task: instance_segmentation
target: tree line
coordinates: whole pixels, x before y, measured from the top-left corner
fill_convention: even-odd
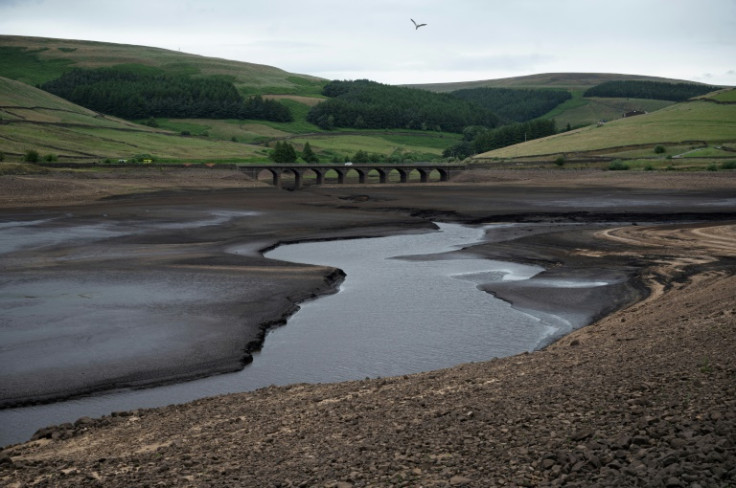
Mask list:
[[[460,133],[468,125],[481,125],[494,128],[498,123],[498,118],[491,112],[448,94],[439,94],[423,90],[405,87],[387,85],[367,80],[355,81],[332,81],[325,86],[321,93],[329,98],[310,109],[306,120],[326,130],[338,128],[373,129],[407,129],[443,131]]]
[[[451,93],[455,97],[465,100],[492,112],[506,123],[515,122],[525,122],[542,116],[573,96],[567,91],[561,90],[544,90],[500,88],[481,87],[477,88],[457,90]]]
[[[82,106],[103,113],[127,119],[139,119],[152,117],[233,119],[255,119],[285,122],[293,120],[291,112],[285,105],[273,100],[266,100],[257,95],[244,100],[232,83],[218,78],[191,78],[187,76],[128,70],[117,68],[83,69],[77,68],[64,73],[61,77],[43,84],[42,89]]]
[[[690,83],[676,83],[649,81],[625,80],[604,82],[585,91],[584,96],[589,97],[632,98],[654,99],[680,102],[715,91],[720,87]]]
[[[443,152],[443,157],[452,157],[463,159],[470,156],[534,139],[550,136],[556,134],[556,125],[554,119],[538,119],[521,123],[508,124],[494,129],[488,129],[484,127],[468,127],[464,132],[463,141],[450,147]]]

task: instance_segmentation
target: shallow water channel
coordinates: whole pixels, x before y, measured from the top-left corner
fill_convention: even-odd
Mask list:
[[[25,441],[40,427],[72,421],[83,416],[100,416],[116,411],[167,405],[219,394],[254,390],[264,386],[306,382],[316,383],[399,375],[435,369],[533,350],[561,328],[570,326],[563,320],[550,315],[541,319],[523,312],[477,288],[478,283],[499,280],[524,280],[540,272],[541,268],[446,253],[487,239],[488,227],[470,227],[454,224],[439,224],[439,231],[390,237],[306,243],[282,246],[268,253],[268,258],[334,266],[343,269],[347,276],[338,293],[305,303],[286,325],[268,332],[262,352],[254,354],[254,361],[240,372],[142,390],[127,390],[32,407],[0,410],[0,445]],[[230,252],[239,253],[235,246]]]

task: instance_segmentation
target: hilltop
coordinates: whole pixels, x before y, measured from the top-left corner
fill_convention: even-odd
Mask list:
[[[242,90],[286,94],[318,93],[324,80],[316,76],[293,74],[272,66],[202,56],[152,47],[91,41],[17,36],[0,36],[0,52],[6,64],[0,71],[0,75],[19,80],[32,85],[40,84],[59,77],[63,72],[71,68],[97,68],[136,64],[158,68],[166,72],[202,76],[217,76],[231,80],[236,87]]]
[[[608,81],[630,80],[645,81],[654,81],[678,83],[693,83],[691,81],[642,75],[607,73],[544,73],[524,76],[495,79],[460,82],[417,84],[409,84],[405,86],[440,92],[450,92],[463,89],[487,87],[496,88],[530,88],[543,89],[556,88],[570,90],[583,90]]]

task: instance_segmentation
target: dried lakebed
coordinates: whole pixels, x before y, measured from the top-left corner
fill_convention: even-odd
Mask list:
[[[240,372],[142,390],[128,390],[49,404],[0,411],[1,445],[27,439],[37,428],[119,410],[165,405],[228,392],[249,391],[263,386],[301,382],[326,382],[413,373],[530,351],[591,320],[601,304],[591,300],[588,310],[564,309],[563,302],[546,311],[532,305],[515,308],[479,289],[479,284],[491,289],[509,287],[579,292],[621,286],[624,276],[610,276],[605,279],[532,278],[544,268],[479,258],[467,249],[478,243],[501,241],[520,232],[549,232],[549,226],[519,225],[464,226],[456,224],[439,224],[439,231],[381,238],[305,243],[280,247],[267,253],[269,258],[338,267],[348,273],[339,293],[304,303],[286,327],[272,330],[254,361]],[[4,310],[2,331],[4,348],[0,355],[5,385],[70,385],[77,377],[82,383],[94,374],[109,374],[109,370],[137,366],[152,357],[161,362],[162,349],[171,361],[184,361],[187,354],[200,355],[203,330],[223,341],[235,343],[225,330],[217,330],[217,322],[237,320],[236,313],[212,312],[211,306],[198,309],[192,305],[209,301],[236,301],[239,282],[214,274],[207,283],[176,274],[150,273],[145,280],[139,271],[129,276],[118,268],[113,278],[100,279],[99,273],[83,273],[5,280],[0,288],[0,305]],[[65,259],[89,259],[89,242],[157,228],[153,222],[82,225],[67,227],[68,233],[60,232],[63,225],[40,221],[14,226],[2,242],[10,261],[22,240],[58,258],[59,246],[66,241]],[[166,227],[186,229],[224,224],[234,219],[247,219],[251,214],[220,211],[188,222],[158,223]],[[107,242],[105,258],[121,258],[132,250]],[[172,339],[172,328],[182,346],[177,357],[165,348]],[[251,247],[234,245],[227,252],[248,254]]]

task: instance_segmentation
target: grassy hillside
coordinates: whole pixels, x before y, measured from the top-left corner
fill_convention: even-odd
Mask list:
[[[310,107],[324,99],[320,92],[327,80],[307,75],[298,75],[270,66],[200,56],[150,47],[72,40],[11,36],[0,36],[0,76],[25,83],[21,85],[6,79],[0,84],[0,117],[8,123],[0,127],[0,151],[8,158],[18,158],[30,149],[65,160],[127,159],[136,154],[150,154],[160,160],[183,161],[224,161],[261,162],[267,160],[268,146],[279,140],[289,140],[299,152],[307,141],[323,161],[344,160],[360,150],[379,155],[405,154],[409,159],[439,159],[444,149],[458,141],[460,136],[456,134],[415,131],[322,131],[305,120]],[[232,82],[243,96],[256,94],[276,99],[290,108],[295,120],[289,124],[249,120],[155,119],[156,129],[110,117],[104,117],[30,87],[58,77],[66,70],[76,67],[85,68],[108,67],[120,65],[154,67],[167,73],[197,76],[217,76]]]
[[[21,82],[0,77],[0,150],[6,160],[19,159],[29,150],[37,151],[41,157],[48,157],[63,161],[97,161],[107,159],[129,159],[137,155],[149,154],[158,159],[178,159],[205,160],[216,155],[218,159],[244,160],[250,158],[263,157],[264,148],[260,147],[206,138],[182,137],[179,132],[153,128],[93,112]]]
[[[425,131],[341,130],[323,131],[305,120],[309,109],[324,98],[320,92],[327,80],[307,75],[297,75],[269,66],[199,56],[149,47],[83,41],[7,36],[0,36],[0,150],[6,161],[18,160],[29,150],[37,151],[41,156],[64,161],[96,161],[126,159],[148,154],[161,161],[186,162],[227,161],[266,162],[269,149],[276,141],[289,140],[299,152],[308,141],[323,162],[347,160],[358,151],[386,157],[400,155],[407,160],[439,160],[443,150],[460,142],[460,134]],[[435,91],[448,91],[479,86],[570,90],[574,97],[545,116],[557,120],[558,128],[594,125],[539,141],[534,141],[478,156],[475,161],[490,161],[513,158],[548,158],[552,155],[601,155],[630,158],[650,156],[654,145],[667,145],[664,157],[678,154],[719,156],[724,150],[713,147],[690,151],[692,140],[705,141],[706,146],[736,141],[734,104],[734,92],[725,90],[713,96],[713,100],[724,103],[703,102],[675,105],[662,101],[582,97],[583,90],[605,81],[625,79],[663,81],[656,77],[586,73],[557,73],[496,80],[413,86]],[[277,99],[289,107],[296,120],[286,123],[245,120],[167,119],[128,121],[92,112],[32,87],[57,77],[72,67],[89,68],[120,65],[153,67],[164,72],[196,76],[218,76],[233,83],[244,96],[255,94]],[[649,115],[615,121],[629,110],[647,111]],[[596,128],[595,122],[612,121]]]
[[[271,66],[207,57],[150,47],[86,41],[14,36],[0,36],[0,56],[3,60],[0,70],[0,75],[34,85],[58,78],[64,71],[74,67],[85,68],[109,67],[119,65],[141,65],[159,68],[168,73],[202,76],[220,76],[231,81],[243,94],[260,93],[318,95],[325,80],[314,76],[293,74]]]
[[[599,157],[630,159],[662,159],[671,163],[675,159],[684,159],[698,157],[723,157],[736,159],[736,152],[730,152],[727,148],[736,147],[736,104],[715,103],[707,100],[696,100],[672,105],[652,113],[617,120],[600,125],[590,126],[542,139],[535,140],[477,155],[472,159],[477,162],[485,161],[545,159],[552,160],[561,157],[571,160]]]
[[[672,105],[673,102],[647,99],[582,97],[585,90],[605,82],[622,80],[668,82],[675,83],[693,83],[689,81],[648,76],[605,73],[548,73],[520,77],[452,83],[419,84],[408,86],[439,92],[450,92],[462,89],[483,87],[541,89],[562,89],[571,92],[572,99],[562,104],[543,117],[557,120],[558,129],[569,127],[575,128],[621,118],[624,113],[634,110],[650,112]]]
[[[622,118],[623,114],[635,110],[646,112],[653,112],[673,104],[674,102],[659,100],[623,98],[584,98],[581,90],[573,90],[572,94],[573,98],[557,107],[542,118],[549,119],[555,119],[559,131],[567,127],[576,128],[598,123],[600,121],[609,121]]]
[[[68,162],[91,162],[134,158],[141,155],[149,155],[159,161],[186,162],[266,162],[269,149],[265,144],[280,140],[289,140],[299,152],[307,141],[324,161],[344,161],[360,150],[386,156],[404,154],[413,159],[438,159],[445,147],[457,142],[461,135],[415,131],[336,131],[322,132],[304,120],[310,101],[286,100],[297,116],[296,122],[284,123],[241,120],[179,119],[156,119],[156,128],[96,113],[24,83],[0,77],[0,152],[7,161],[18,161],[30,150],[38,152],[40,156]]]

